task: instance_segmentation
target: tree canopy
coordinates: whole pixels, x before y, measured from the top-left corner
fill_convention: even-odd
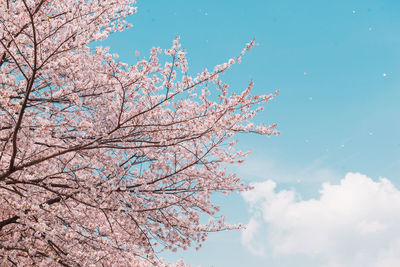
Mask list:
[[[251,41],[240,54],[213,69],[190,76],[185,52],[177,38],[170,49],[152,48],[148,57],[140,58],[135,64],[129,65],[118,60],[118,55],[110,53],[108,48],[88,46],[94,41],[106,39],[113,32],[122,31],[130,26],[123,18],[136,12],[134,0],[9,0],[0,2],[0,260],[4,265],[73,266],[128,266],[166,265],[157,256],[158,252],[165,249],[174,251],[194,245],[200,247],[209,232],[242,227],[227,224],[223,216],[216,213],[219,209],[209,198],[216,191],[226,193],[247,188],[238,177],[225,171],[224,165],[241,161],[247,153],[234,150],[236,142],[232,137],[237,133],[276,134],[275,126],[254,125],[251,120],[267,101],[277,94],[251,95],[253,82],[239,94],[231,93],[228,85],[221,80],[221,74],[240,60],[242,55],[255,44]],[[212,218],[206,223],[200,219],[203,213]],[[165,54],[169,59],[161,63],[160,54]],[[173,265],[181,266],[185,265],[180,262]]]

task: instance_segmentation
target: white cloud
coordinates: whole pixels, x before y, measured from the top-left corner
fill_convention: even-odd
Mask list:
[[[293,190],[282,190],[276,193],[276,183],[270,180],[253,184],[254,190],[243,193],[244,200],[249,203],[253,215],[246,230],[242,234],[242,242],[254,254],[260,255],[264,252],[272,253],[276,257],[306,257],[318,264],[312,266],[369,267],[393,267],[400,266],[400,191],[388,180],[384,178],[374,181],[366,176],[358,173],[349,173],[337,184],[324,183],[317,199],[304,200]]]
[[[254,243],[254,238],[256,233],[257,235],[257,229],[258,231],[260,227],[260,223],[256,220],[257,219],[251,218],[245,229],[242,234],[242,242],[250,251],[251,252],[256,255],[264,255],[264,246],[261,244]]]

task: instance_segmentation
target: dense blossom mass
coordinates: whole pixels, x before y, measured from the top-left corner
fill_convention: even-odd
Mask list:
[[[269,101],[276,94],[251,96],[252,83],[240,94],[228,93],[228,85],[221,81],[220,75],[239,59],[254,43],[249,43],[239,56],[213,69],[190,76],[184,51],[176,38],[171,49],[152,48],[149,57],[141,59],[133,66],[120,62],[117,54],[111,54],[108,48],[89,46],[93,41],[104,40],[112,33],[130,27],[123,18],[136,12],[134,0],[2,0],[0,4],[0,266],[134,266],[167,265],[157,256],[159,251],[185,249],[193,245],[199,247],[209,232],[241,227],[228,225],[210,200],[210,194],[217,191],[226,193],[247,189],[235,175],[224,172],[223,164],[241,162],[246,153],[235,151],[233,137],[236,133],[249,132],[265,135],[276,134],[274,126],[256,126],[250,122],[260,108],[258,104]],[[203,221],[202,213],[210,217],[210,221]],[[160,58],[167,57],[166,63],[162,63]],[[184,266],[181,261],[175,266]]]

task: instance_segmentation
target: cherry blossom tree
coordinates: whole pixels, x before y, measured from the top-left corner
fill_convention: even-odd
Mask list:
[[[274,126],[256,126],[250,121],[268,100],[276,94],[252,96],[251,91],[253,84],[238,94],[231,93],[220,77],[229,67],[240,61],[242,55],[253,46],[254,42],[249,43],[240,55],[211,70],[205,70],[195,75],[189,75],[185,53],[177,38],[170,49],[152,48],[149,56],[129,65],[118,60],[118,55],[110,53],[108,48],[89,46],[93,41],[105,40],[111,33],[130,28],[124,18],[136,12],[134,0],[1,0],[0,5],[0,264],[6,266],[135,266],[166,265],[158,256],[159,251],[185,249],[193,245],[200,247],[208,233],[241,227],[226,223],[223,216],[218,215],[219,207],[211,203],[210,196],[213,192],[227,193],[248,188],[233,174],[226,173],[224,165],[241,161],[246,153],[235,150],[233,136],[242,132],[266,135],[277,134]],[[162,57],[167,57],[166,63],[160,63]],[[207,215],[211,220],[202,221]],[[180,261],[176,266],[185,265]]]

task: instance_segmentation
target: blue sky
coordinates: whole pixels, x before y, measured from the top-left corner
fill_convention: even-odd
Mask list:
[[[399,234],[395,225],[389,224],[379,228],[380,222],[389,219],[388,214],[394,211],[399,199],[396,191],[400,186],[400,121],[399,117],[400,81],[400,1],[392,0],[303,0],[262,1],[210,0],[199,1],[187,0],[143,0],[138,2],[138,13],[128,19],[135,26],[127,31],[112,36],[106,41],[124,62],[135,63],[135,49],[144,55],[153,46],[168,48],[175,37],[179,34],[183,47],[187,50],[191,73],[206,67],[211,68],[238,54],[247,42],[255,37],[257,45],[243,59],[242,64],[234,66],[223,78],[237,91],[244,88],[251,78],[255,83],[255,93],[269,93],[279,88],[280,95],[265,106],[265,111],[257,117],[256,122],[277,123],[282,134],[277,137],[240,136],[239,148],[254,151],[245,164],[232,167],[248,183],[258,183],[261,189],[269,181],[276,183],[276,188],[256,191],[262,196],[257,201],[238,195],[215,198],[232,223],[256,221],[259,226],[253,236],[236,231],[212,235],[199,252],[190,251],[164,255],[169,261],[182,257],[189,264],[207,266],[359,266],[400,263],[392,252],[400,249],[400,239],[386,237],[388,232]],[[313,198],[325,213],[334,213],[361,229],[374,229],[375,239],[361,239],[357,235],[335,240],[335,244],[354,243],[347,251],[354,251],[353,256],[339,253],[330,239],[314,241],[324,250],[305,245],[310,251],[296,250],[296,244],[301,243],[301,233],[324,235],[331,231],[338,237],[346,232],[337,225],[316,232],[292,225],[285,229],[279,228],[282,221],[274,221],[266,218],[279,193],[294,192],[297,198],[281,209],[283,218],[309,204]],[[370,190],[381,192],[368,198],[360,197],[363,203],[354,207],[356,213],[370,202],[375,203],[374,198],[392,199],[393,208],[385,210],[380,205],[369,212],[378,214],[374,217],[352,217],[341,212],[345,206],[353,204],[339,201],[338,209],[330,209],[325,199],[343,198],[349,190],[355,190],[353,196]],[[355,255],[363,255],[371,250],[380,252],[369,257],[367,265]],[[294,244],[286,251],[277,247],[283,239]],[[320,192],[322,183],[331,183],[326,191]],[[353,175],[344,176],[350,172],[359,172],[369,177]],[[297,217],[306,220],[307,209]],[[292,234],[277,236],[272,231]],[[311,215],[320,218],[315,209]],[[378,247],[359,245],[373,243]],[[337,188],[334,195],[329,188]],[[394,246],[385,247],[388,242]],[[384,176],[388,180],[378,180]]]

